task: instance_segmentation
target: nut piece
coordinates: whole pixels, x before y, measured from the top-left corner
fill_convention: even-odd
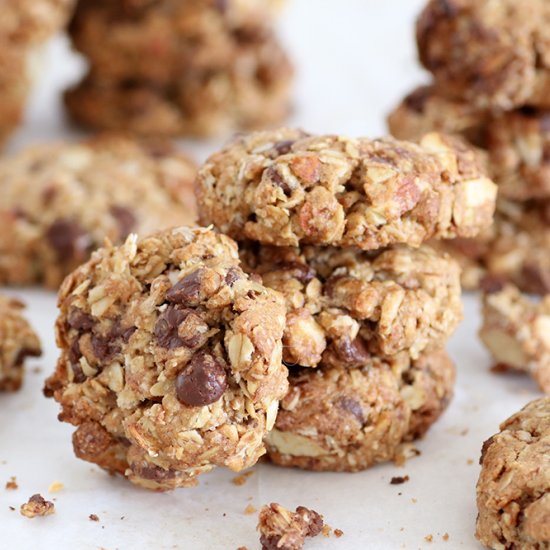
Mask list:
[[[488,439],[483,445],[480,462],[481,471],[477,486],[477,498],[478,516],[475,536],[485,545],[492,549],[516,548],[524,550],[539,550],[550,545],[550,453],[548,449],[550,437],[550,397],[545,397],[530,403],[523,409],[501,424],[499,433]]]
[[[20,388],[23,380],[25,358],[30,357],[37,357],[41,355],[41,346],[37,335],[22,314],[25,305],[15,298],[0,296],[0,391],[14,391]]]
[[[55,506],[53,502],[45,500],[40,494],[36,494],[31,496],[27,503],[21,504],[20,510],[21,514],[29,518],[40,517],[51,515],[55,512]]]
[[[56,324],[57,340],[61,352],[55,373],[47,380],[45,391],[62,405],[61,419],[78,427],[72,436],[75,454],[148,489],[163,490],[194,485],[198,475],[221,465],[236,471],[252,466],[264,452],[263,438],[273,425],[280,399],[286,394],[288,371],[282,363],[282,340],[285,318],[283,297],[250,278],[240,269],[236,243],[227,237],[203,228],[178,227],[138,240],[131,236],[120,248],[110,245],[101,249],[65,280],[59,295],[60,314]]]
[[[550,394],[550,297],[544,297],[540,303],[523,294],[515,287],[509,285],[500,290],[484,295],[483,308],[483,322],[480,332],[480,337],[492,355],[497,365],[507,367],[514,370],[527,372],[536,380],[543,391]]]
[[[375,250],[398,243],[416,247],[430,238],[472,237],[490,225],[495,207],[496,185],[485,175],[484,164],[480,156],[460,140],[437,134],[428,134],[417,144],[387,139],[372,140],[365,138],[353,139],[334,135],[310,136],[298,130],[280,129],[275,131],[254,133],[238,138],[206,161],[197,178],[201,224],[213,224],[221,231],[231,236],[277,246],[327,245]]]
[[[297,507],[294,513],[277,503],[272,503],[269,505],[263,506],[259,514],[258,530],[261,534],[260,541],[263,550],[302,550],[306,537],[314,537],[320,534],[324,525],[323,517],[315,511],[302,506]]]

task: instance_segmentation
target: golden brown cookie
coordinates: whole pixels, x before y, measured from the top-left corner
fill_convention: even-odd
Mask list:
[[[485,546],[497,550],[514,548],[524,550],[542,550],[550,547],[550,396],[532,402],[501,424],[499,433],[491,437],[484,443],[480,460],[481,472],[477,486],[477,500],[478,514],[476,530],[476,536]]]
[[[214,225],[222,231],[238,239],[244,238],[278,246],[297,246],[301,244],[330,245],[341,247],[356,246],[365,250],[376,250],[392,244],[402,243],[417,247],[426,239],[475,235],[490,224],[493,216],[496,187],[485,175],[478,155],[461,141],[438,134],[429,134],[422,139],[419,145],[390,139],[372,140],[364,138],[355,139],[332,135],[311,137],[299,130],[281,129],[270,132],[259,132],[238,138],[223,149],[210,157],[200,171],[197,182],[201,223]]]

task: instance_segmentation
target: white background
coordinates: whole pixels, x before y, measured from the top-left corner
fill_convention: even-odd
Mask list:
[[[489,373],[490,359],[478,342],[479,308],[477,296],[466,296],[466,319],[448,346],[458,368],[457,393],[447,413],[418,445],[422,454],[401,468],[389,463],[358,474],[318,474],[261,465],[242,487],[231,483],[234,473],[219,470],[202,478],[199,487],[162,494],[145,492],[73,457],[71,439],[72,427],[57,422],[58,404],[41,396],[44,377],[53,370],[56,358],[52,326],[56,315],[54,295],[38,290],[6,290],[22,298],[29,304],[29,318],[40,334],[45,350],[43,358],[30,362],[24,389],[15,395],[0,395],[0,548],[12,549],[216,549],[259,548],[255,516],[242,513],[248,504],[258,507],[273,500],[292,508],[301,504],[319,510],[331,526],[342,529],[345,534],[341,539],[319,537],[306,543],[308,549],[479,548],[473,536],[475,517],[475,484],[479,469],[477,463],[482,442],[495,431],[501,421],[538,395],[534,384],[523,376],[498,376]],[[418,67],[413,42],[413,21],[423,2],[417,0],[291,0],[281,19],[281,33],[297,65],[295,111],[291,123],[310,131],[375,136],[385,133],[385,115],[404,93],[427,78]],[[70,55],[66,42],[60,39],[53,43],[43,63],[41,80],[30,106],[26,123],[9,148],[14,151],[30,143],[79,135],[64,121],[58,92],[78,76],[82,64]],[[56,515],[30,520],[18,514],[19,505],[37,491],[48,497],[47,488],[56,479],[66,488],[55,495]],[[218,144],[183,144],[199,161]],[[16,476],[20,489],[6,492],[3,486],[10,476]],[[410,475],[410,482],[395,486],[388,484],[392,476]],[[91,513],[99,515],[99,524],[88,519]],[[425,542],[426,535],[433,535],[433,543]]]

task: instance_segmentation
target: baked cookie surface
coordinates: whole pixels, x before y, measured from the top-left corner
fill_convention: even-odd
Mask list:
[[[196,475],[224,465],[236,471],[253,465],[264,452],[262,439],[274,423],[279,401],[287,390],[287,370],[281,362],[285,310],[282,296],[251,280],[239,267],[237,248],[232,240],[207,229],[174,228],[137,241],[134,234],[120,247],[103,247],[64,281],[59,297],[60,315],[57,321],[57,342],[62,352],[55,372],[47,381],[45,391],[62,405],[61,419],[78,427],[72,438],[76,456],[123,475],[134,483],[147,488],[164,490],[196,484]]]
[[[481,472],[477,486],[477,499],[478,513],[476,536],[486,546],[493,549],[516,548],[524,550],[541,550],[550,546],[550,396],[530,403],[519,412],[501,424],[499,433],[491,437],[484,443],[480,460]]]
[[[28,322],[23,316],[24,304],[17,299],[0,295],[0,391],[15,391],[21,387],[24,374],[23,368],[25,359],[29,357],[36,357],[41,355],[41,346],[38,337]]]
[[[478,155],[460,141],[437,134],[429,134],[421,140],[420,145],[388,139],[374,140],[363,138],[355,139],[338,136],[310,136],[299,130],[281,129],[270,132],[259,132],[238,138],[223,149],[209,158],[199,172],[197,183],[201,222],[205,225],[212,223],[220,230],[238,239],[247,239],[278,246],[296,246],[300,244],[330,245],[340,247],[356,246],[365,250],[374,250],[397,243],[419,246],[426,239],[474,235],[491,223],[497,187],[485,176]]]
[[[0,192],[2,196],[0,207],[0,284],[43,284],[51,288],[57,288],[65,276],[87,259],[92,251],[102,245],[106,237],[114,243],[121,243],[131,231],[145,234],[167,227],[193,222],[195,218],[195,206],[193,193],[194,165],[184,156],[168,148],[142,145],[127,139],[113,136],[103,136],[81,144],[61,144],[37,146],[0,162]]]

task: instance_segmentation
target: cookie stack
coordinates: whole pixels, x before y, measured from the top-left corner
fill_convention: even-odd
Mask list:
[[[0,147],[19,125],[23,117],[33,78],[36,72],[40,51],[45,43],[54,33],[62,28],[68,18],[73,5],[73,0],[3,0],[2,5],[2,15],[0,19],[0,107]]]
[[[454,368],[443,347],[462,317],[458,264],[447,255],[438,253],[422,243],[429,239],[472,237],[491,223],[496,193],[495,185],[483,175],[477,155],[458,141],[434,133],[423,138],[419,145],[391,140],[352,139],[338,136],[310,136],[299,130],[284,129],[241,137],[210,158],[200,170],[197,182],[200,221],[205,225],[211,224],[239,242],[244,270],[261,276],[265,285],[281,292],[286,301],[287,313],[283,341],[283,359],[289,370],[290,389],[282,401],[274,428],[265,438],[270,459],[278,464],[316,470],[356,471],[396,457],[403,443],[422,435],[445,409],[453,392]]]
[[[433,75],[433,84],[419,88],[408,95],[389,117],[391,133],[401,139],[415,139],[425,132],[436,130],[459,134],[487,153],[490,173],[500,189],[494,227],[475,240],[458,239],[446,245],[464,266],[463,284],[470,288],[499,286],[504,282],[512,282],[523,291],[542,294],[550,291],[550,107],[550,44],[549,40],[550,4],[544,0],[501,0],[497,2],[480,2],[476,0],[431,0],[417,21],[417,38],[420,60]]]
[[[79,85],[66,93],[66,105],[73,118],[84,125],[98,129],[122,129],[144,135],[183,136],[212,136],[239,129],[262,127],[280,122],[289,113],[289,93],[293,70],[273,31],[273,3],[266,0],[189,0],[80,0],[69,30],[74,47],[86,57],[90,66],[89,73]]]

